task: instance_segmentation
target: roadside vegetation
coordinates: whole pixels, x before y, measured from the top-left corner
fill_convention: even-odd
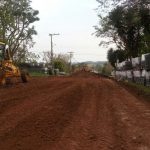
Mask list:
[[[134,91],[134,93],[136,93],[139,97],[140,95],[144,97],[149,101],[150,101],[150,88],[140,84],[138,84],[131,82],[124,82],[122,83],[124,87],[125,86],[126,86],[128,90]]]
[[[112,66],[114,70],[111,74],[119,81],[128,81],[130,85],[136,83],[135,87],[146,94],[149,93],[150,81],[150,8],[150,4],[149,0],[125,0],[127,1],[121,0],[96,0],[99,4],[97,11],[98,11],[99,23],[95,28],[96,32],[95,31],[96,36],[100,38],[101,41],[99,45],[102,46],[107,46],[108,48],[107,58],[109,62]],[[147,87],[144,86],[149,86]]]
[[[41,77],[48,76],[48,74],[43,73],[45,72],[39,71],[29,71],[29,75],[33,77]]]
[[[98,10],[99,24],[100,25],[95,26],[96,32],[96,36],[102,38],[101,41],[100,45],[109,45],[113,47],[109,49],[108,54],[108,60],[115,69],[117,61],[121,62],[125,60],[125,59],[129,59],[137,57],[150,52],[150,10],[149,6],[150,4],[149,0],[136,0],[138,1],[130,0],[125,1],[121,0],[97,0],[99,4]]]

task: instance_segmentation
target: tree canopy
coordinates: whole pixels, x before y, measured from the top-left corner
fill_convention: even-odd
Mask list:
[[[99,12],[98,16],[100,21],[99,25],[95,27],[96,31],[96,36],[99,37],[104,37],[108,39],[106,41],[102,41],[101,44],[110,44],[114,43],[116,44],[116,48],[120,50],[125,51],[127,58],[141,56],[141,54],[150,52],[150,4],[149,0],[125,0],[127,1],[121,0],[97,0],[99,4],[99,11],[101,7],[102,8],[107,10],[107,15],[100,11]],[[108,58],[110,58],[110,53],[112,52],[111,49],[108,53]],[[109,38],[109,43],[108,41]]]
[[[107,58],[111,65],[115,68],[116,68],[116,62],[121,62],[127,59],[125,58],[127,57],[125,51],[121,50],[117,49],[119,50],[113,50],[111,47],[108,51],[107,56]]]
[[[23,45],[30,46],[33,44],[33,35],[36,35],[37,33],[34,26],[33,25],[34,22],[39,20],[38,16],[37,15],[39,14],[38,10],[34,10],[31,6],[31,1],[29,0],[1,0],[0,7],[0,37],[2,41],[9,45],[10,49],[10,55],[13,57],[16,52],[17,52],[19,47]]]
[[[44,52],[43,53],[43,59],[48,67],[52,65],[53,62],[53,64],[55,69],[59,69],[59,71],[65,72],[69,72],[69,68],[70,64],[69,59],[70,61],[70,56],[66,54],[55,54],[53,57],[53,61],[51,57],[51,53],[50,51],[46,51]]]

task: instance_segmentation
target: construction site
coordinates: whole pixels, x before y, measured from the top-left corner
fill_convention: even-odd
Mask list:
[[[0,150],[150,150],[150,0],[47,0],[0,0]]]
[[[32,77],[28,83],[16,83],[15,85],[3,88],[0,88],[0,149],[3,150],[77,150],[150,150],[150,103],[143,96],[138,94],[131,89],[128,89],[111,79],[100,76],[93,73],[81,71],[74,74],[68,77]]]

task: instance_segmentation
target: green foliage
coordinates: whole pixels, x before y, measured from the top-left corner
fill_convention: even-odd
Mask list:
[[[14,54],[19,50],[17,49],[23,45],[23,44],[31,46],[33,45],[33,41],[32,36],[36,34],[38,34],[37,33],[32,23],[39,20],[39,19],[37,16],[39,12],[38,11],[31,8],[31,1],[29,0],[1,0],[0,9],[0,37],[2,41],[9,45],[10,49],[10,53],[13,58]]]
[[[69,64],[70,66],[69,59],[69,55],[61,54],[57,54],[59,55],[54,55],[53,58],[53,64],[55,69],[59,69],[59,71],[65,72],[69,72]],[[51,52],[47,51],[49,52],[43,52],[44,58],[43,56],[43,60],[47,63],[46,64],[47,67],[51,65],[52,64],[51,61]]]
[[[102,74],[110,76],[108,75],[111,75],[111,73],[113,69],[111,65],[109,64],[111,63],[105,63],[102,69]]]
[[[30,76],[36,77],[40,77],[49,76],[43,72],[38,71],[40,72],[34,71],[29,71]]]
[[[39,60],[39,55],[36,54],[32,52],[29,52],[26,47],[21,48],[20,46],[17,50],[17,51],[14,55],[13,59],[15,63],[19,64],[24,63],[33,63],[31,64],[36,63],[37,63],[38,58]]]
[[[96,0],[98,1],[100,5],[99,7],[103,6],[103,7],[107,9],[107,6],[111,6],[111,2],[113,1],[115,5],[114,6],[107,15],[101,15],[99,14],[98,16],[100,20],[100,25],[95,27],[96,31],[96,36],[99,37],[107,37],[107,41],[102,41],[101,44],[105,44],[116,43],[117,48],[125,51],[128,58],[135,57],[139,56],[144,53],[150,52],[150,10],[148,6],[149,2],[148,0],[136,0],[138,1],[131,0],[127,0],[127,1],[123,3],[123,0],[105,0],[107,1],[101,0]],[[107,56],[110,58],[110,54]],[[113,54],[111,56],[114,57]],[[114,61],[113,63],[113,67],[114,65]],[[109,37],[109,42],[108,40]]]
[[[150,88],[143,85],[138,84],[131,82],[124,82],[124,86],[125,84],[128,88],[131,87],[132,91],[134,88],[137,92],[139,96],[139,94],[144,96],[149,99],[147,100],[150,100]]]
[[[117,58],[116,53],[115,54],[112,48],[108,51],[107,56],[107,58],[108,60],[115,69],[116,67]]]
[[[54,62],[54,68],[59,69],[59,71],[64,72],[69,72],[69,56],[67,55],[60,54],[56,56],[55,55]]]
[[[65,66],[66,68],[64,61],[60,60],[55,60],[54,63],[54,68],[60,69],[58,70],[62,72],[66,71],[66,70]]]
[[[108,51],[107,56],[107,58],[111,65],[115,68],[116,68],[116,64],[117,62],[121,62],[125,60],[126,60],[126,52],[123,50],[118,50],[120,49],[116,50],[113,50],[111,47]]]

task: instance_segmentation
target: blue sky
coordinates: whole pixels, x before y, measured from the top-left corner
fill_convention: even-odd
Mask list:
[[[106,60],[106,56],[107,50],[97,45],[100,43],[100,39],[96,38],[96,37],[91,35],[94,31],[94,30],[93,26],[97,24],[98,24],[98,18],[96,13],[93,9],[97,8],[98,4],[95,0],[43,0],[32,0],[32,7],[35,9],[39,10],[40,14],[39,13],[40,21],[34,24],[38,33],[38,34],[34,39],[36,43],[34,47],[34,51],[43,52],[41,51],[46,51],[50,50],[50,40],[49,33],[58,33],[61,35],[54,37],[54,52],[57,53],[66,53],[72,51],[74,52],[74,61],[80,62],[85,61],[101,61]]]

